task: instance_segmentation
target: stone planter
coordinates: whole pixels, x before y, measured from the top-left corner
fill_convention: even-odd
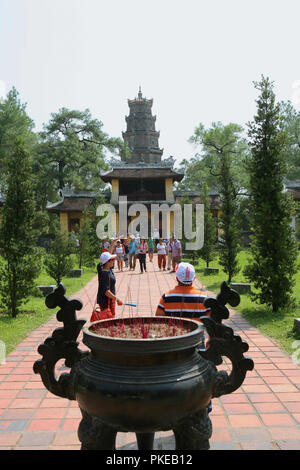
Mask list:
[[[204,275],[210,275],[217,274],[219,273],[219,269],[217,268],[213,268],[207,267],[205,268],[204,269]]]
[[[294,328],[293,328],[295,332],[298,332],[296,333],[300,334],[300,318],[296,318],[295,320],[294,318]]]
[[[42,292],[44,296],[48,296],[50,294],[55,290],[57,286],[55,285],[41,285],[36,287]]]
[[[78,278],[82,276],[82,269],[73,269],[68,275],[68,277],[73,278]]]
[[[251,292],[251,285],[247,283],[230,283],[230,288],[234,290],[240,294],[245,294]]]

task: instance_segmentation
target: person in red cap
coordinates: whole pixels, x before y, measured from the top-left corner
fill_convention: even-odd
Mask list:
[[[115,276],[113,272],[114,261],[117,256],[107,251],[101,254],[99,264],[97,265],[98,277],[98,283],[97,304],[100,306],[101,312],[109,307],[113,316],[115,316],[115,304],[121,305],[124,303],[116,297],[116,280]]]

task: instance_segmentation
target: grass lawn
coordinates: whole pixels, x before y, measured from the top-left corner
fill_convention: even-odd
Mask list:
[[[6,355],[13,351],[18,343],[28,336],[29,332],[48,321],[52,316],[56,314],[56,311],[48,309],[45,305],[45,297],[35,297],[31,296],[28,302],[22,306],[22,312],[15,318],[13,318],[7,314],[3,313],[0,313],[0,340],[5,342],[6,348]],[[84,267],[82,270],[82,277],[78,278],[64,278],[63,283],[66,288],[66,295],[69,297],[82,288],[97,274],[96,268],[90,268]],[[37,280],[36,279],[35,285],[52,285],[56,282],[43,271]]]
[[[240,304],[235,310],[239,312],[250,323],[257,328],[264,334],[278,342],[281,348],[291,355],[294,351],[292,344],[295,340],[299,340],[300,336],[293,331],[294,318],[300,318],[300,269],[295,277],[294,295],[298,306],[293,310],[280,311],[276,314],[272,312],[271,308],[264,305],[257,304],[251,300],[249,295],[241,295],[241,300]],[[209,290],[218,293],[220,289],[220,285],[223,280],[227,281],[227,275],[223,272],[217,257],[209,266],[219,268],[219,274],[215,275],[208,275],[204,276],[205,261],[200,260],[196,270],[198,280]],[[242,268],[239,274],[231,282],[248,282],[242,273],[243,267],[247,265],[247,260],[250,256],[249,252],[245,250],[239,253],[239,263]],[[300,253],[298,256],[298,265],[300,262]]]

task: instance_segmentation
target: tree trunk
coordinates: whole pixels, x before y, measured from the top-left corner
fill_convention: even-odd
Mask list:
[[[12,279],[10,297],[11,295],[11,313],[13,318],[16,318],[18,313],[17,308],[17,284],[16,273],[14,267],[12,269]]]
[[[64,163],[60,162],[59,163],[59,189],[64,189],[65,184],[64,183],[63,173],[64,167],[65,166]]]

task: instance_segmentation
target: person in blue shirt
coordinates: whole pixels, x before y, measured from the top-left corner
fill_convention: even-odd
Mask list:
[[[138,251],[138,244],[134,235],[131,235],[129,243],[129,270],[131,270],[135,271],[136,263],[136,258]]]

